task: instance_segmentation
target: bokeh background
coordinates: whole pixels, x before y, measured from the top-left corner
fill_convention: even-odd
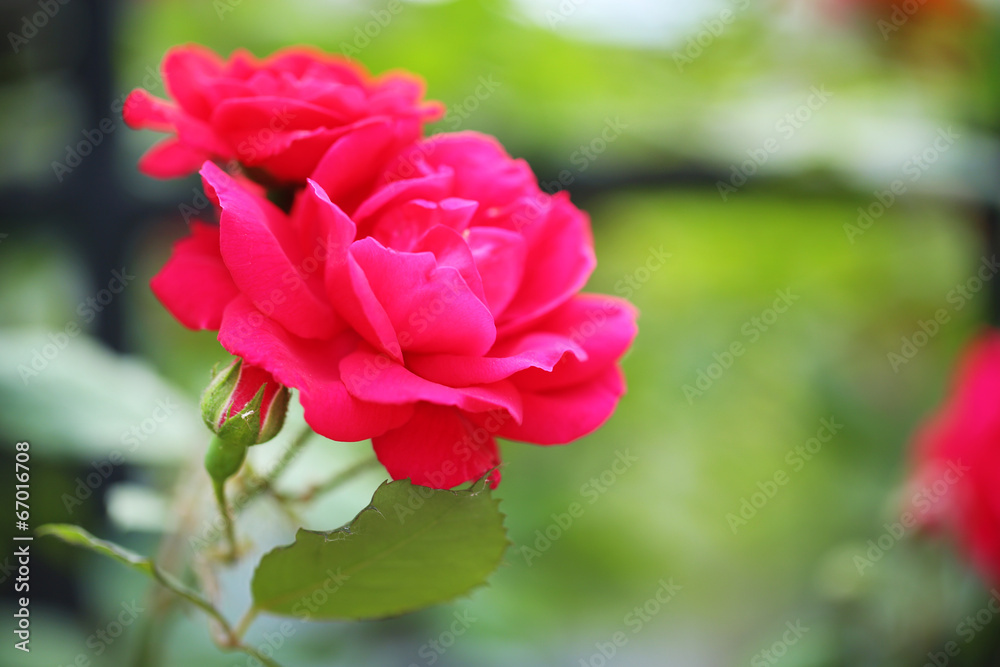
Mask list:
[[[512,545],[490,585],[450,605],[382,622],[301,624],[275,654],[284,665],[466,666],[981,665],[1000,664],[1000,620],[982,612],[991,594],[946,542],[893,528],[913,490],[905,487],[908,437],[944,394],[957,351],[996,312],[995,266],[970,283],[992,252],[997,209],[1000,54],[996,3],[950,0],[659,1],[655,0],[285,0],[58,1],[43,22],[38,1],[4,0],[0,13],[0,380],[0,460],[10,489],[14,442],[29,440],[32,454],[32,522],[71,521],[148,554],[178,522],[171,499],[208,439],[193,407],[214,363],[228,357],[210,334],[185,331],[154,300],[147,285],[185,229],[181,205],[197,197],[198,180],[159,182],[138,174],[135,161],[159,135],[124,128],[120,101],[136,86],[163,95],[157,66],[168,46],[195,41],[225,54],[242,46],[259,55],[299,42],[354,56],[375,72],[404,67],[425,76],[429,97],[446,102],[450,114],[430,131],[475,130],[496,134],[514,156],[527,158],[549,189],[564,188],[592,215],[599,265],[587,289],[627,296],[641,308],[640,337],[624,363],[631,390],[604,429],[568,447],[540,448],[505,442],[502,500]],[[2,665],[250,665],[245,656],[219,654],[200,614],[185,610],[160,613],[143,577],[80,551],[37,541],[32,567],[33,653],[14,652],[6,613]],[[372,470],[302,516],[309,527],[330,530],[354,517],[383,476]],[[363,456],[368,446],[317,439],[290,471],[290,482],[307,484]],[[290,540],[287,518],[262,506],[252,524],[261,545]],[[13,605],[9,529],[3,521],[0,569],[5,608]],[[99,638],[134,602],[142,609],[111,642]],[[249,642],[263,645],[278,623],[265,617],[250,630]],[[134,278],[112,299],[101,298],[116,270]],[[226,576],[238,614],[246,569]],[[585,511],[563,530],[553,518],[578,501]],[[668,603],[652,602],[664,582],[676,588]],[[609,658],[609,641],[620,630],[628,640]],[[450,635],[456,613],[469,620]],[[953,640],[959,655],[939,654]]]

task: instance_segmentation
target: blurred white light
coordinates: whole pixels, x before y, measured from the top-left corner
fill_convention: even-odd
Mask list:
[[[726,8],[737,10],[739,3],[722,0],[685,1],[679,0],[668,2],[661,0],[513,0],[522,13],[531,21],[554,30],[594,41],[617,43],[632,46],[659,48],[672,47],[681,42],[704,20],[716,17]]]

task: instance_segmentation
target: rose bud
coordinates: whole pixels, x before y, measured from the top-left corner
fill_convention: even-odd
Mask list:
[[[238,359],[227,368],[215,376],[203,394],[201,405],[203,419],[210,429],[218,435],[219,439],[230,445],[238,445],[243,448],[269,441],[279,432],[283,424],[289,399],[289,390],[279,383],[264,369],[244,363],[242,359]]]

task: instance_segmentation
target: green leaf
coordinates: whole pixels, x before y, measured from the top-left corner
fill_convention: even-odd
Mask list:
[[[223,616],[200,593],[189,588],[173,576],[157,567],[151,559],[140,555],[117,544],[97,538],[84,529],[72,524],[46,524],[36,529],[36,535],[57,537],[67,543],[85,548],[114,560],[144,574],[186,600],[199,607],[212,616],[228,631],[230,627]]]
[[[300,529],[293,544],[277,548],[265,555],[254,573],[252,589],[255,607],[262,611],[311,619],[371,619],[401,614],[445,602],[482,585],[499,564],[508,544],[497,499],[492,498],[483,480],[466,490],[450,491],[421,487],[404,480],[381,484],[370,503],[349,525],[328,533]]]
[[[75,546],[80,546],[109,557],[148,576],[153,577],[155,567],[151,560],[116,544],[98,538],[78,526],[70,524],[47,524],[38,528],[36,532],[37,536],[53,536]]]

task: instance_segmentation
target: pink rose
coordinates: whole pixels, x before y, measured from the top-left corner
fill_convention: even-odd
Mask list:
[[[974,563],[989,580],[1000,581],[1000,331],[990,330],[980,335],[966,350],[960,363],[949,395],[942,406],[919,429],[913,441],[914,469],[909,497],[913,513],[924,526],[945,527],[954,532]]]
[[[129,127],[169,132],[175,135],[156,144],[140,161],[140,171],[159,178],[179,177],[196,171],[205,160],[237,160],[264,180],[301,185],[337,139],[375,123],[383,137],[397,149],[419,138],[423,123],[439,118],[443,109],[437,103],[422,103],[423,83],[411,74],[393,73],[372,79],[360,65],[349,60],[302,48],[286,49],[260,61],[241,49],[225,61],[205,47],[190,45],[170,49],[162,64],[166,89],[176,104],[150,96],[144,89],[135,89],[126,100],[123,116]]]
[[[588,219],[564,194],[545,195],[525,162],[511,159],[494,140],[476,133],[441,134],[410,147],[387,164],[378,178],[358,177],[376,163],[365,141],[335,143],[287,213],[240,186],[212,163],[201,169],[207,194],[221,206],[220,227],[196,223],[151,286],[164,305],[187,327],[217,329],[225,349],[270,372],[282,384],[299,390],[307,422],[320,434],[342,442],[372,438],[376,454],[393,478],[444,489],[479,477],[500,463],[495,436],[539,444],[564,444],[593,431],[609,417],[626,388],[617,362],[636,335],[635,309],[623,299],[579,293],[596,265]]]

